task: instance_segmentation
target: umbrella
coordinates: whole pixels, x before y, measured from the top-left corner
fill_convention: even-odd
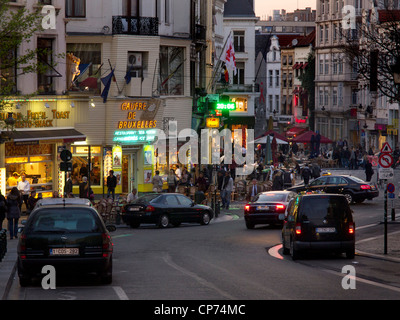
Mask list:
[[[271,143],[271,139],[269,135],[268,135],[266,139],[265,155],[264,164],[270,164],[270,163],[272,160],[272,154]]]
[[[260,138],[259,138],[252,143],[257,144],[266,144],[267,142],[267,138],[273,139],[272,138],[273,135],[266,135],[268,136],[264,136]],[[276,143],[279,144],[287,144],[289,143],[285,141],[278,138],[274,138],[276,139]]]
[[[311,137],[313,134],[315,137],[316,133],[312,131],[308,131],[304,133],[294,138],[293,137],[293,142],[300,143],[310,143]],[[320,142],[322,144],[328,144],[333,143],[333,141],[321,135]]]
[[[269,130],[267,131],[261,136],[256,139],[264,137],[268,135],[272,135],[276,137],[276,138],[286,142],[290,142],[289,141],[285,136],[280,134],[277,132],[273,130]]]

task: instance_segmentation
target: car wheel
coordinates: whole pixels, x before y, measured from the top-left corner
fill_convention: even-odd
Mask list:
[[[285,242],[284,237],[282,237],[282,251],[283,255],[288,255],[290,254],[290,250],[286,247],[286,243]]]
[[[104,284],[111,284],[112,282],[112,258],[111,256],[109,266],[107,268],[102,274],[101,277],[101,282]]]
[[[162,215],[161,215],[158,226],[161,228],[164,228],[168,227],[169,223],[169,219],[168,215],[164,214]]]
[[[294,248],[294,242],[291,238],[290,245],[290,253],[292,260],[296,260],[299,259],[299,251]]]
[[[351,193],[347,192],[343,194],[345,197],[348,203],[349,204],[353,203],[353,195]]]
[[[355,249],[353,246],[353,248],[347,251],[346,252],[346,258],[349,259],[354,259],[355,255]]]
[[[211,219],[210,218],[210,214],[208,212],[204,212],[201,219],[202,219],[201,222],[202,225],[207,225],[209,224]]]
[[[248,222],[246,220],[246,225],[247,229],[254,229],[254,225],[255,227],[254,223]]]

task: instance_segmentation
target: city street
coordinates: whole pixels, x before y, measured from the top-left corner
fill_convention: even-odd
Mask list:
[[[151,225],[144,225],[136,230],[122,225],[112,234],[114,245],[114,276],[112,285],[106,286],[100,285],[95,277],[86,276],[57,279],[57,290],[43,290],[39,281],[26,288],[20,288],[17,276],[8,295],[8,300],[213,300],[241,300],[360,299],[398,299],[400,295],[400,277],[398,271],[398,263],[376,259],[358,255],[351,261],[342,256],[311,255],[295,262],[288,256],[283,256],[279,245],[281,241],[280,229],[261,225],[252,230],[246,229],[240,204],[236,204],[230,211],[230,215],[222,215],[208,226],[188,225],[159,229]],[[383,202],[381,198],[352,206],[357,227],[357,242],[382,233]],[[346,274],[342,272],[342,268],[347,265],[354,266],[356,273],[356,288],[347,290],[342,287],[342,280]]]

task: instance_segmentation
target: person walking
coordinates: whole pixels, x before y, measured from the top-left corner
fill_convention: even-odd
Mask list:
[[[284,185],[284,181],[282,171],[278,169],[274,174],[273,176],[272,185],[272,190],[275,191],[279,190],[283,190]]]
[[[371,181],[372,176],[374,173],[372,166],[372,165],[368,159],[366,159],[365,167],[366,181],[369,182]]]
[[[162,192],[163,182],[162,178],[159,175],[160,172],[157,170],[155,175],[152,180],[153,188],[153,192],[159,193]]]
[[[112,193],[112,198],[114,201],[115,195],[115,189],[117,185],[117,180],[115,176],[114,175],[114,171],[112,170],[109,171],[109,175],[107,178],[107,190],[108,188],[107,194],[107,198],[109,198]]]
[[[28,201],[30,190],[30,184],[28,180],[26,180],[26,176],[27,175],[23,174],[21,176],[21,181],[19,181],[17,187],[22,197],[23,202],[25,203],[26,209],[28,209]],[[21,211],[22,202],[21,201],[20,210]]]
[[[257,194],[261,192],[261,187],[258,186],[258,182],[257,179],[254,178],[252,181],[252,183],[249,188],[248,191],[247,196],[247,200],[249,201],[253,201]]]
[[[17,238],[18,230],[18,223],[21,213],[20,206],[21,208],[22,202],[22,198],[20,194],[20,192],[17,187],[13,187],[8,196],[7,197],[7,213],[8,227],[10,238],[11,241],[13,238]]]
[[[311,175],[311,171],[308,166],[307,164],[302,170],[302,177],[304,181],[304,184],[307,185],[309,184],[309,180]]]
[[[233,179],[229,171],[226,171],[225,174],[223,181],[221,192],[222,206],[222,208],[229,209],[231,195],[233,188]]]
[[[88,188],[89,188],[86,175],[82,177],[82,181],[79,185],[79,198],[84,198],[88,199],[89,197]]]
[[[0,230],[4,229],[3,228],[3,221],[5,220],[7,208],[6,203],[6,199],[0,189]]]
[[[175,173],[174,169],[170,169],[169,175],[167,176],[168,192],[169,193],[175,193],[176,187],[178,183],[178,180],[175,174]]]

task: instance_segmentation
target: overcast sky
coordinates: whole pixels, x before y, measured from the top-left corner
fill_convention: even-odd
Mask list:
[[[267,16],[272,16],[272,11],[276,9],[277,10],[285,9],[288,12],[292,12],[298,8],[301,9],[308,7],[315,9],[316,7],[316,0],[281,0],[277,1],[269,0],[255,0],[255,10],[256,16],[263,18]]]

